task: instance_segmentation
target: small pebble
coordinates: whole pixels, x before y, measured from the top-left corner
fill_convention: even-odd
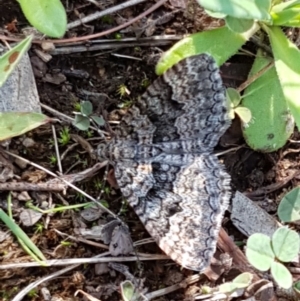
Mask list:
[[[35,145],[35,141],[31,138],[28,138],[28,137],[24,139],[22,143],[24,147],[29,148],[33,147]]]

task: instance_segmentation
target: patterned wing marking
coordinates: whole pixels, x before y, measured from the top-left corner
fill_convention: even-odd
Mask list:
[[[223,169],[215,156],[208,154],[197,156],[187,154],[179,161],[175,158],[168,158],[173,162],[172,166],[164,162],[153,162],[151,176],[142,172],[142,176],[137,172],[133,181],[120,187],[122,191],[150,234],[165,253],[182,266],[197,271],[202,271],[207,267],[216,248],[217,239],[223,215],[230,197],[230,178]],[[120,175],[129,173],[127,167],[121,164],[117,164],[119,181]],[[138,165],[137,170],[142,170]],[[145,182],[141,181],[144,177]]]
[[[136,105],[138,106],[141,114],[145,114],[156,128],[153,143],[160,142],[188,139],[199,139],[202,141],[203,151],[212,149],[229,126],[231,121],[228,114],[228,110],[225,92],[219,72],[218,68],[212,57],[206,54],[189,57],[183,60],[171,68],[155,81],[146,91]]]
[[[116,135],[126,139],[138,141],[138,131],[142,128],[147,128],[151,124],[153,132],[153,143],[163,142],[186,139],[199,139],[203,151],[207,151],[213,148],[229,126],[231,122],[229,118],[225,92],[219,72],[218,68],[212,57],[206,54],[189,57],[183,60],[171,68],[155,81],[147,90],[136,104],[132,108],[128,110],[128,114],[123,118],[119,126],[116,130]]]

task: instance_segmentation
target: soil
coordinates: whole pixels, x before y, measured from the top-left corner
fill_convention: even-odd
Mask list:
[[[29,52],[32,62],[41,103],[72,117],[80,101],[92,101],[95,114],[102,115],[107,122],[112,120],[113,116],[120,114],[142,94],[146,88],[156,77],[154,70],[155,64],[162,52],[172,45],[152,47],[136,46],[133,41],[132,47],[56,55],[47,63],[42,62],[34,52],[41,46],[34,44]],[[259,190],[277,184],[271,192],[258,195],[255,200],[265,210],[272,215],[276,214],[278,203],[283,193],[298,185],[299,180],[297,176],[285,181],[290,174],[299,170],[298,144],[293,142],[300,136],[297,131],[284,148],[274,153],[267,154],[255,152],[245,145],[240,128],[239,120],[235,120],[232,126],[220,141],[216,151],[222,151],[241,146],[238,150],[229,152],[221,157],[232,180],[232,189],[255,194]],[[48,259],[79,258],[90,258],[106,251],[98,246],[80,241],[68,239],[68,235],[78,237],[78,228],[89,228],[96,223],[82,221],[79,210],[66,210],[49,215],[44,214],[38,225],[25,227],[20,224],[20,212],[26,205],[21,192],[12,193],[13,215],[16,221],[40,249]],[[29,293],[23,300],[45,300],[41,289],[48,289],[54,300],[83,300],[82,294],[74,297],[76,290],[82,290],[101,300],[120,300],[120,282],[126,278],[121,272],[105,267],[92,264],[81,264],[76,268],[40,285]],[[123,39],[138,36],[145,37],[145,31],[140,34],[142,25],[169,13],[169,20],[155,25],[148,36],[168,34],[182,35],[212,28],[221,24],[204,14],[195,2],[189,1],[185,8],[173,8],[170,3],[179,1],[171,1],[138,23],[117,34]],[[78,187],[96,199],[103,189],[101,199],[107,202],[110,210],[119,215],[129,227],[133,242],[149,236],[131,208],[127,206],[114,181],[113,172],[109,173],[108,182],[104,182],[104,168],[92,178],[82,183],[78,183]],[[85,147],[87,140],[93,148],[105,140],[95,131],[83,132],[66,123],[55,123],[57,135],[61,139],[61,132],[67,127],[71,135],[71,140],[65,145],[59,142],[60,155],[68,151],[62,162],[62,167],[65,174],[75,174],[95,165],[98,161],[87,152]],[[186,269],[182,269],[170,260],[124,262],[136,280],[142,279],[144,288],[150,292],[179,283],[195,273]],[[55,150],[51,125],[44,125],[24,135],[35,142],[29,147],[24,147],[24,137],[12,139],[9,150],[56,173],[58,169],[55,160]],[[22,289],[31,283],[56,271],[62,270],[65,266],[47,268],[35,267],[0,270],[0,300],[11,300]],[[120,11],[105,18],[78,27],[69,31],[67,37],[82,36],[109,29],[137,15],[153,5],[155,1],[146,2]],[[193,300],[192,296],[205,285],[213,287],[218,283],[232,280],[235,268],[233,265],[226,273],[218,275],[215,280],[203,276],[198,282],[157,298],[154,300]],[[44,203],[57,206],[79,204],[89,201],[70,187],[65,194],[46,192],[28,192],[33,204],[39,208]],[[222,75],[226,86],[237,86],[245,80],[251,63],[245,56],[236,56],[231,59],[228,65],[222,67]],[[28,25],[16,1],[2,0],[0,4],[1,10],[0,28],[4,30],[6,26],[16,19],[16,31],[9,34],[18,37],[22,29]],[[33,261],[11,234],[7,239],[0,241],[0,257],[2,264]],[[86,1],[68,1],[67,9],[69,22],[78,18],[78,13],[87,15],[97,10],[94,5]],[[16,167],[15,174],[30,182],[46,181],[52,178],[39,173],[37,168],[27,164],[26,168]],[[230,215],[225,215],[223,227],[235,241],[245,242],[245,237],[230,223]],[[155,243],[135,248],[138,253],[163,254]],[[114,122],[101,127],[107,139],[113,130]],[[1,207],[7,209],[7,192],[1,192]],[[111,0],[103,3],[112,6],[124,2]],[[107,39],[116,39],[116,33],[103,37]],[[78,139],[76,135],[81,137],[81,142],[70,148]],[[1,234],[6,231],[6,227],[0,223]],[[42,109],[45,114],[55,117],[49,111]],[[245,45],[251,49],[254,45]],[[87,41],[83,46],[90,45]]]

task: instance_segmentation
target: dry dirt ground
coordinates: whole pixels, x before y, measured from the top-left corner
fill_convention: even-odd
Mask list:
[[[119,48],[109,48],[90,52],[88,47],[95,44],[88,41],[79,44],[85,49],[81,52],[56,55],[46,64],[34,52],[40,45],[34,44],[29,52],[32,62],[41,103],[72,118],[81,101],[91,100],[95,114],[102,115],[107,122],[124,112],[156,77],[154,67],[159,56],[183,35],[219,26],[218,22],[206,16],[194,1],[170,1],[153,13],[128,28],[101,38],[108,40],[134,38]],[[232,178],[232,189],[247,193],[265,210],[272,215],[276,213],[278,202],[284,192],[298,185],[298,145],[290,142],[280,151],[270,154],[257,153],[244,145],[239,123],[236,119],[232,126],[220,141],[217,150],[226,150],[238,146],[244,146],[239,149],[225,154],[221,158]],[[80,235],[79,229],[88,229],[97,224],[99,220],[88,222],[81,217],[82,210],[66,210],[52,214],[44,214],[37,224],[26,227],[20,224],[20,213],[29,198],[36,207],[81,204],[89,200],[69,187],[66,193],[28,191],[29,197],[23,197],[21,192],[13,192],[12,208],[15,219],[48,259],[89,258],[107,251],[93,237]],[[119,284],[129,276],[106,266],[92,263],[79,265],[75,268],[41,284],[25,296],[23,300],[44,300],[41,289],[48,289],[54,300],[83,300],[82,294],[74,297],[76,290],[82,290],[101,300],[121,300]],[[119,215],[129,227],[133,242],[150,237],[133,211],[126,203],[115,184],[112,171],[108,175],[108,182],[103,181],[104,167],[95,176],[77,184],[82,190],[96,198],[103,189],[101,199],[107,203],[110,210]],[[88,151],[89,146],[94,148],[105,139],[95,131],[80,131],[68,123],[54,124],[59,137],[66,126],[72,138],[66,144],[58,142],[60,154],[66,153],[62,161],[62,167],[65,174],[75,174],[95,165],[97,161]],[[195,273],[181,268],[170,260],[124,262],[136,282],[150,292],[182,283]],[[55,151],[51,126],[46,125],[26,134],[32,143],[27,147],[23,144],[24,137],[13,139],[9,150],[54,172],[58,171],[55,159]],[[18,292],[29,284],[68,266],[45,267],[25,267],[0,270],[0,300],[11,300]],[[158,297],[154,300],[192,300],[204,285],[212,287],[221,282],[229,281],[243,270],[239,265],[239,259],[235,259],[223,274],[219,271],[208,273],[191,285],[181,285],[176,291]],[[83,36],[112,28],[139,14],[153,5],[155,1],[146,1],[71,30],[67,33],[66,38]],[[3,33],[17,19],[16,27],[10,30],[9,36],[18,37],[27,23],[16,1],[0,0],[0,29]],[[23,251],[12,234],[0,241],[0,264],[30,262],[31,258]],[[230,64],[222,68],[222,76],[227,85],[235,86],[244,81],[251,62],[244,57],[233,57]],[[68,22],[102,9],[124,2],[111,0],[104,1],[98,9],[91,2],[83,1],[63,1],[68,13]],[[49,180],[49,176],[30,165],[22,168],[16,165],[14,172],[21,180],[33,183]],[[226,214],[223,224],[224,229],[239,245],[242,251],[246,238],[231,224],[230,215]],[[136,247],[136,253],[163,254],[155,244],[151,243]],[[174,40],[154,44],[152,36],[174,35]],[[107,138],[113,130],[114,122],[101,128]],[[6,208],[7,192],[1,192],[1,207]],[[140,45],[136,38],[148,38],[146,45]],[[0,223],[0,233],[5,233],[6,227]],[[42,109],[45,114],[53,116],[52,112]],[[105,220],[108,215],[102,214],[99,219]],[[296,131],[292,139],[297,141],[298,135]],[[70,48],[78,45],[70,43]],[[251,49],[254,45],[245,45]]]

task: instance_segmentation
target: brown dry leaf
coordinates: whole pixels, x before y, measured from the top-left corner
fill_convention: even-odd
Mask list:
[[[96,154],[95,156],[94,150],[90,143],[87,140],[80,136],[75,134],[71,134],[71,138],[77,143],[81,145],[84,150],[88,152],[91,158],[91,159],[95,160],[96,158]]]
[[[11,22],[5,25],[5,27],[9,32],[14,33],[18,32],[18,30],[16,26],[17,22],[17,21],[16,17],[15,19],[11,21]]]
[[[37,183],[46,178],[47,175],[46,172],[45,172],[41,170],[36,170],[34,171],[26,171],[22,174],[21,179],[25,181],[27,181],[31,183]]]
[[[114,173],[114,170],[112,169],[110,170],[109,171],[107,175],[107,181],[111,187],[115,189],[119,189],[119,187],[116,180]]]

